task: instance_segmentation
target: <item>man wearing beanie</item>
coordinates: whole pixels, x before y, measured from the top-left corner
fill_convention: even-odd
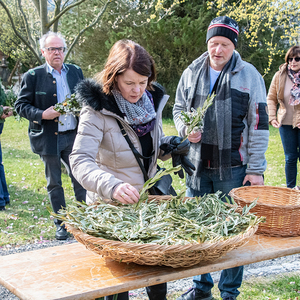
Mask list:
[[[202,106],[208,95],[214,92],[216,95],[212,106],[207,110],[204,121],[204,127],[202,132],[192,132],[188,137],[191,145],[188,157],[192,161],[196,168],[192,176],[186,174],[187,196],[193,197],[220,191],[227,197],[230,190],[245,185],[264,185],[263,174],[266,168],[265,152],[267,148],[269,135],[265,85],[262,77],[254,66],[242,60],[240,55],[235,49],[238,40],[239,28],[236,21],[226,16],[221,16],[212,20],[208,28],[206,41],[208,51],[204,53],[191,64],[183,73],[177,88],[175,103],[173,110],[174,122],[180,136],[185,136],[187,127],[181,120],[181,111],[191,111],[192,107],[196,109]],[[222,270],[218,286],[223,300],[234,300],[239,294],[238,288],[241,286],[243,274],[243,266]],[[211,292],[213,281],[210,273],[193,277],[194,286],[176,300],[209,300],[213,299]]]

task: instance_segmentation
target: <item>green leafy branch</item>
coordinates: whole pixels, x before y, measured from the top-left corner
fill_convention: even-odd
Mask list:
[[[163,176],[168,175],[174,172],[174,173],[180,171],[181,167],[180,164],[179,166],[167,169],[162,169],[157,172],[153,178],[151,178],[144,183],[143,187],[140,191],[140,197],[139,201],[135,204],[135,209],[138,209],[140,206],[140,204],[148,199],[148,190],[152,188],[155,184],[155,183],[159,181]]]
[[[188,136],[190,134],[194,131],[194,132],[203,131],[204,123],[204,118],[207,110],[213,103],[213,101],[215,97],[215,93],[213,92],[210,96],[209,94],[207,98],[204,102],[203,106],[196,109],[192,108],[190,112],[187,112],[181,111],[181,115],[180,117],[183,122],[187,126],[187,131],[186,135],[183,140],[185,140]]]

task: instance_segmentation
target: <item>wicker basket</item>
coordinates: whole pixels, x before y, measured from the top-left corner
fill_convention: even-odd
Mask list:
[[[201,244],[179,245],[170,245],[144,244],[128,243],[98,238],[85,233],[73,227],[69,224],[66,224],[66,227],[69,232],[73,234],[76,240],[84,245],[87,249],[105,257],[107,257],[117,261],[126,263],[133,262],[142,265],[159,265],[170,266],[174,268],[183,267],[188,267],[203,262],[213,261],[226,254],[227,252],[245,244],[255,233],[258,227],[259,226],[249,227],[247,231],[242,234],[218,242],[212,243],[206,242]],[[171,196],[152,196],[153,199],[161,201],[162,200],[169,200]]]
[[[246,187],[236,188],[230,191],[229,195],[242,207],[249,204],[257,198],[257,205],[250,211],[258,216],[266,216],[266,223],[260,223],[258,228],[257,233],[272,236],[296,236],[300,235],[300,191],[282,187],[264,186],[248,186]]]

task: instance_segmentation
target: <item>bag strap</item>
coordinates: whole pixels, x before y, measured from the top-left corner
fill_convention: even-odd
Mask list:
[[[119,120],[116,120],[120,128],[122,134],[126,140],[134,155],[142,171],[144,177],[145,183],[149,178],[145,168],[141,160],[142,159],[148,159],[152,156],[154,152],[153,152],[151,156],[147,157],[144,156],[140,154],[136,148],[134,146],[125,130],[123,126]]]

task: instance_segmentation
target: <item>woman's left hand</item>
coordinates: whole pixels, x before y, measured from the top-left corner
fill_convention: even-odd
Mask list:
[[[271,125],[275,128],[279,128],[280,126],[279,122],[278,121],[274,119],[274,120],[271,121]]]
[[[116,188],[113,194],[113,198],[117,200],[122,203],[127,204],[131,204],[136,203],[138,202],[140,197],[139,193],[136,188],[131,185],[127,183],[122,183],[124,184],[119,184]]]

